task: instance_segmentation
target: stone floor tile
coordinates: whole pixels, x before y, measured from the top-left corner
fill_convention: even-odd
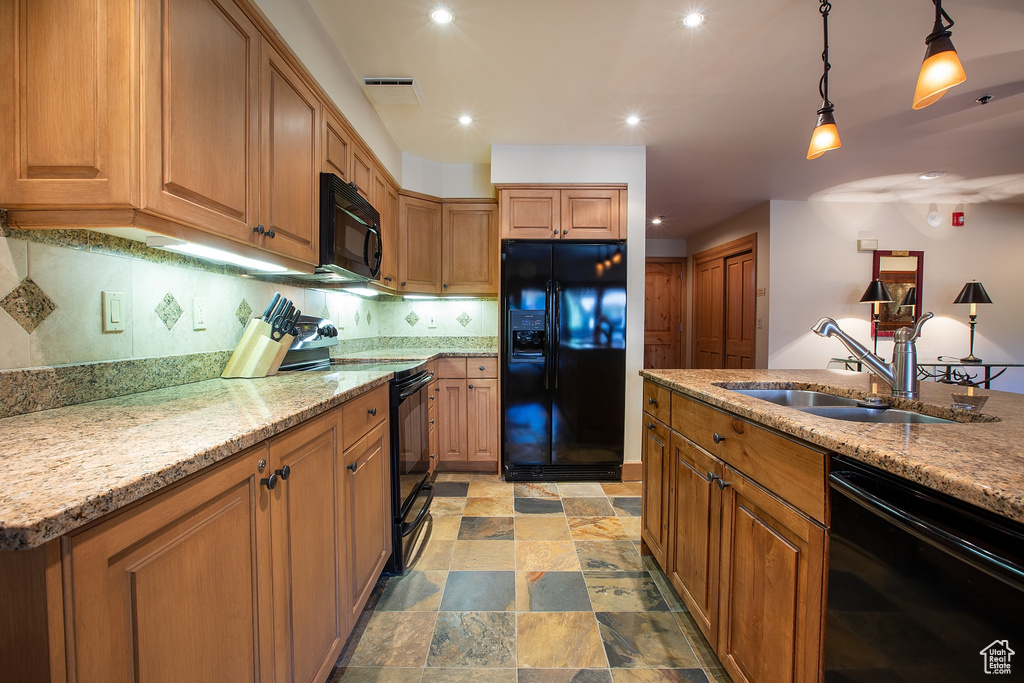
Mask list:
[[[451,497],[441,498],[435,497],[431,503],[430,508],[430,514],[435,517],[446,516],[462,516],[466,503],[466,498],[458,497]]]
[[[470,484],[468,495],[470,497],[513,497],[514,491],[514,487],[508,483],[495,480],[472,480]]]
[[[516,609],[525,612],[577,612],[592,611],[586,584],[581,572],[523,571],[516,571]]]
[[[458,540],[484,540],[499,541],[503,540],[510,541],[514,539],[514,529],[513,518],[509,516],[465,517],[461,519]]]
[[[468,570],[514,570],[515,564],[514,541],[493,541],[457,540],[450,565],[451,570],[470,571]]]
[[[567,517],[572,538],[577,541],[596,540],[630,540],[619,518],[615,517]]]
[[[438,472],[435,476],[435,481],[440,482],[470,482],[472,479],[472,473],[450,472]]]
[[[623,528],[627,536],[630,540],[637,541],[641,541],[642,521],[641,517],[618,517],[619,521]]]
[[[699,628],[689,612],[674,612],[673,615],[696,656],[699,665],[710,673],[724,671],[724,667]]]
[[[450,668],[428,668],[424,669],[420,683],[517,683],[517,670],[513,668],[506,669],[482,668],[466,668],[462,669]]]
[[[593,611],[579,612],[522,612],[518,613],[517,632],[518,662],[519,668],[607,668],[607,661]]]
[[[668,607],[655,583],[646,571],[632,572],[586,572],[584,576],[594,611],[600,612],[621,612],[668,611]]]
[[[582,497],[605,496],[606,494],[601,483],[559,483],[558,488],[560,496],[565,497]]]
[[[648,571],[651,578],[656,584],[670,611],[687,611],[687,608],[671,584],[669,579],[653,559],[651,555],[651,560],[649,564],[645,561],[645,567]]]
[[[567,517],[593,517],[614,516],[615,512],[608,500],[604,495],[596,497],[562,497],[562,502],[565,513]]]
[[[644,568],[641,557],[635,545],[630,541],[576,541],[575,545],[583,571],[600,571],[604,570],[623,571],[636,571]]]
[[[507,611],[515,609],[515,571],[453,571],[449,574],[440,608],[443,611]]]
[[[613,497],[611,500],[612,505],[618,517],[640,517],[642,513],[642,497]]]
[[[516,666],[516,614],[512,612],[439,612],[430,642],[427,667],[439,667],[512,668]]]
[[[548,571],[580,571],[579,559],[572,541],[515,541],[515,561],[517,570]]]
[[[437,613],[433,612],[375,612],[370,619],[357,644],[348,665],[354,667],[419,667],[424,665],[431,640],[430,635],[433,631]]]
[[[614,669],[622,668],[692,669],[701,667],[671,612],[596,612],[610,667]]]
[[[424,570],[445,570],[449,569],[455,544],[454,540],[429,539],[422,545],[414,548],[410,556],[407,560],[407,567],[411,569]]]
[[[564,512],[562,504],[560,500],[553,499],[531,498],[514,498],[514,505],[515,515],[560,515],[564,516]]]
[[[411,668],[389,667],[351,667],[336,668],[326,683],[418,683],[421,679],[423,669],[419,667]]]
[[[633,496],[637,497],[642,496],[642,482],[606,482],[601,484],[602,488],[607,496]]]
[[[435,498],[452,497],[468,497],[469,482],[443,481],[435,481],[434,486],[434,492]]]
[[[518,541],[571,541],[572,539],[565,516],[545,515],[521,515],[514,518],[515,538]]]
[[[468,517],[492,517],[501,516],[510,517],[514,514],[513,503],[513,499],[509,497],[503,497],[499,498],[491,497],[483,498],[469,497],[463,514]]]
[[[500,474],[491,472],[477,472],[469,474],[469,481],[478,481],[496,483],[500,483],[505,486],[511,486],[511,483],[503,481]]]
[[[429,535],[430,539],[447,540],[456,540],[461,523],[461,516],[439,516],[435,517],[432,513],[428,513]]]
[[[558,484],[551,482],[518,482],[514,484],[514,496],[519,497],[559,499]]]
[[[708,678],[703,670],[698,668],[690,669],[613,669],[614,683],[708,683]]]
[[[520,669],[518,683],[613,683],[612,675],[610,669],[573,669]]]
[[[407,570],[403,575],[390,577],[374,611],[438,611],[449,572],[441,570]]]

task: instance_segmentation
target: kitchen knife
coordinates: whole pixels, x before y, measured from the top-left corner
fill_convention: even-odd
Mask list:
[[[276,318],[282,314],[287,307],[290,302],[287,298],[282,297],[279,302],[277,306],[273,312],[270,316],[267,321],[272,325],[274,324]]]
[[[296,310],[294,314],[291,318],[289,322],[288,326],[286,330],[286,334],[292,335],[294,337],[297,332],[297,322],[301,314],[301,310]]]
[[[279,341],[285,333],[288,322],[295,309],[293,304],[289,302],[283,313],[275,317],[272,326],[271,338],[276,341]]]
[[[275,292],[275,293],[261,318],[267,322],[271,322],[271,315],[274,309],[281,297],[280,292]]]

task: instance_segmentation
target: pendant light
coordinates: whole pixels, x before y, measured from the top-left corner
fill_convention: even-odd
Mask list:
[[[823,69],[823,74],[819,82],[819,92],[823,100],[822,106],[818,111],[817,123],[813,132],[807,154],[807,159],[815,159],[828,151],[842,147],[834,117],[834,106],[828,97],[828,73],[830,69],[828,58],[828,16],[831,9],[831,3],[826,0],[821,0],[819,10],[823,18],[824,41],[824,48],[822,53]]]
[[[966,75],[950,38],[951,34],[949,30],[955,23],[943,10],[941,0],[933,0],[936,9],[934,25],[932,31],[926,38],[926,52],[914,95],[912,108],[916,110],[929,106],[940,99],[948,89],[965,81]],[[949,23],[943,25],[943,18]]]

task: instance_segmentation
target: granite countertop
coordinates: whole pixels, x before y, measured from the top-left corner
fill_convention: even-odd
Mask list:
[[[844,396],[867,397],[871,390],[869,374],[835,370],[642,370],[640,375],[669,388],[836,453],[845,455],[1019,522],[1024,522],[1024,394],[975,389],[990,398],[978,414],[951,409],[951,393],[965,388],[939,383],[921,381],[918,401],[888,399],[888,386],[879,382],[879,392],[897,408],[907,408],[941,417],[975,421],[955,424],[883,424],[850,422],[819,417],[731,391],[720,384],[740,388],[744,383],[761,385],[765,388],[796,388],[820,390]]]

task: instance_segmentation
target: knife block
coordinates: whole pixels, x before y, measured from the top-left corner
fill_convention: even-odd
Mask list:
[[[275,374],[293,339],[292,335],[284,335],[280,341],[276,341],[271,338],[272,325],[260,319],[251,319],[221,375],[222,378],[256,378]]]

